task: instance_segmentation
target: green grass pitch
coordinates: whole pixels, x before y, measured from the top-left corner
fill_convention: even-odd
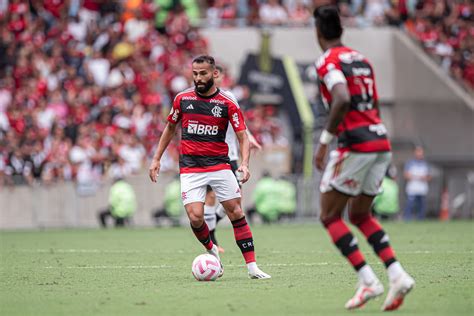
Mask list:
[[[234,242],[232,230],[226,226],[218,230],[218,238],[226,251],[222,258],[225,268],[224,277],[215,282],[196,282],[191,273],[191,261],[204,250],[195,239],[189,228],[102,230],[59,230],[0,232],[0,315],[226,315],[383,315],[379,310],[383,300],[371,301],[362,309],[350,312],[343,309],[345,301],[354,293],[356,277],[351,268],[335,249],[321,226],[316,224],[296,225],[254,226],[253,230],[257,253],[257,259],[262,269],[274,277],[270,280],[248,280],[240,252]],[[459,222],[441,223],[429,222],[424,223],[386,223],[385,227],[400,261],[416,280],[416,286],[396,315],[474,315],[474,222]],[[373,254],[362,236],[356,233],[367,259],[386,286],[387,281],[383,266]]]

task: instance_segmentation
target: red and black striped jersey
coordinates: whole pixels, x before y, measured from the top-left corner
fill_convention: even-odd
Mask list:
[[[380,117],[378,105],[378,96],[375,81],[374,71],[369,61],[360,53],[350,48],[343,46],[328,49],[316,62],[316,66],[320,84],[323,101],[328,108],[332,101],[331,91],[332,87],[338,83],[342,83],[346,84],[351,96],[350,108],[337,128],[338,146],[339,150],[348,150],[358,152],[374,152],[391,151],[391,146],[387,136],[387,131]]]
[[[213,95],[206,97],[199,95],[192,87],[176,95],[171,111],[168,117],[170,123],[177,124],[180,120],[182,130],[180,156],[180,173],[186,173],[207,172],[227,169],[231,169],[228,156],[228,146],[225,140],[227,129],[230,124],[236,133],[246,129],[244,118],[237,101],[230,95],[223,91],[218,89]]]

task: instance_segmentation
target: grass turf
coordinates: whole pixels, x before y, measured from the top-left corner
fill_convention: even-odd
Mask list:
[[[190,272],[191,261],[203,250],[188,228],[111,230],[61,230],[0,232],[0,315],[298,315],[382,315],[379,311],[383,299],[370,302],[362,309],[350,312],[344,310],[343,305],[353,294],[356,278],[351,268],[339,254],[320,225],[257,226],[253,228],[258,260],[262,269],[274,277],[270,280],[248,280],[240,252],[234,242],[232,230],[226,227],[218,229],[218,237],[226,252],[222,257],[225,268],[224,277],[215,282],[196,282]],[[460,222],[442,223],[428,222],[424,223],[396,223],[384,224],[398,257],[407,270],[413,275],[418,283],[396,315],[472,315],[474,311],[474,235],[473,222]],[[386,286],[385,270],[360,234],[356,233],[368,261]]]

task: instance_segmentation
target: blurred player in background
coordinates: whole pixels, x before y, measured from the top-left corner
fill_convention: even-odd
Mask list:
[[[389,239],[379,223],[371,214],[371,206],[374,198],[379,192],[380,185],[391,160],[391,146],[386,134],[386,129],[380,118],[377,93],[372,66],[366,58],[356,51],[344,46],[341,41],[342,29],[340,18],[336,6],[321,6],[314,11],[318,43],[324,52],[316,64],[323,101],[329,108],[329,118],[325,129],[321,134],[319,146],[315,155],[315,164],[318,169],[324,171],[320,185],[321,197],[321,220],[335,244],[357,272],[359,279],[358,287],[354,297],[345,304],[346,308],[353,309],[360,307],[369,300],[382,294],[384,289],[381,283],[359,249],[356,239],[341,217],[345,207],[349,202],[349,219],[365,236],[387,269],[390,286],[382,311],[396,310],[403,302],[405,296],[413,287],[415,283],[397,260],[389,243]],[[325,163],[329,144],[336,134],[338,139],[338,149],[331,152],[327,166]]]
[[[209,252],[220,260],[217,246],[211,240],[208,226],[204,220],[204,206],[207,184],[212,187],[219,202],[223,204],[227,215],[232,222],[235,238],[247,265],[249,277],[253,279],[267,279],[271,277],[259,269],[256,263],[252,233],[241,208],[241,195],[239,186],[229,164],[228,147],[225,141],[226,132],[230,121],[239,141],[242,161],[238,171],[242,173],[242,183],[246,182],[251,175],[248,168],[250,151],[246,128],[242,113],[237,102],[216,86],[214,79],[217,75],[214,58],[206,55],[194,59],[192,63],[192,70],[195,87],[176,94],[167,124],[161,137],[149,170],[149,175],[152,182],[156,182],[159,174],[161,157],[175,134],[178,122],[181,121],[181,138],[180,171],[182,199],[194,234]]]
[[[221,219],[225,217],[225,210],[221,203],[217,203],[212,205],[208,204],[205,205],[204,214],[204,218],[209,228],[211,239],[214,244],[218,245],[219,252],[223,253],[224,249],[220,246],[219,247],[215,232],[216,230],[217,224]],[[228,126],[225,140],[229,148],[228,153],[231,169],[239,182],[239,186],[241,185],[237,174],[239,155],[239,143],[235,131],[230,125],[230,121]],[[214,78],[216,86],[223,91],[237,103],[237,99],[233,92],[227,90],[223,90],[221,87],[224,74],[224,70],[222,66],[216,65],[217,76]],[[251,148],[261,149],[261,145],[256,140],[249,130],[245,129],[247,134]],[[213,195],[212,188],[207,193],[207,195]],[[213,200],[210,196],[209,200]]]

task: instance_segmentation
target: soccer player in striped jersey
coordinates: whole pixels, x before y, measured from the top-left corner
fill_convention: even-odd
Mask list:
[[[247,265],[249,277],[253,279],[269,279],[271,276],[260,270],[256,263],[254,244],[251,230],[247,223],[241,207],[241,191],[229,164],[228,147],[224,140],[229,123],[236,133],[239,142],[242,161],[238,169],[242,174],[243,184],[251,177],[248,167],[249,161],[249,144],[246,132],[246,127],[239,104],[215,86],[214,79],[217,75],[214,58],[203,54],[192,61],[192,71],[195,88],[191,88],[177,94],[174,100],[167,124],[164,130],[149,169],[149,175],[152,182],[157,182],[160,166],[160,161],[163,154],[176,132],[178,123],[181,122],[181,133],[180,172],[182,199],[193,231],[196,237],[210,253],[220,260],[217,246],[211,240],[208,226],[204,220],[204,205],[207,185],[212,187],[219,202],[223,204],[227,215],[232,223],[236,242],[240,249]]]
[[[223,254],[224,249],[219,245],[216,236],[216,232],[217,224],[221,219],[225,217],[225,211],[223,206],[219,203],[211,205],[209,204],[205,204],[204,213],[204,218],[209,228],[211,239],[214,244],[218,245],[219,252]],[[239,155],[239,143],[235,131],[230,125],[227,130],[225,141],[229,147],[228,154],[232,171],[237,178],[237,174]],[[222,89],[221,86],[224,73],[224,69],[221,65],[216,65],[217,76],[215,78],[216,86],[221,89],[221,91],[227,95],[237,103],[237,99],[231,91]],[[250,131],[246,128],[246,132],[249,140],[250,148],[262,149],[262,148]],[[212,190],[207,192],[208,196],[213,194]],[[213,200],[210,196],[208,200],[212,201]]]
[[[383,311],[396,310],[402,303],[405,296],[414,286],[414,280],[403,268],[396,258],[388,237],[379,223],[371,214],[371,207],[374,197],[378,194],[381,183],[391,160],[391,148],[386,131],[379,114],[377,90],[375,85],[373,68],[367,59],[360,53],[342,44],[341,37],[343,31],[337,8],[333,6],[321,6],[314,11],[318,43],[324,52],[316,64],[323,100],[329,109],[329,119],[321,135],[315,158],[316,167],[323,172],[320,188],[321,194],[321,220],[332,240],[356,271],[359,278],[358,288],[354,296],[344,305],[349,309],[354,309],[362,306],[369,300],[378,296],[384,292],[383,286],[372,269],[366,262],[358,246],[358,242],[342,218],[342,213],[349,203],[349,219],[365,236],[367,240],[386,267],[390,286],[386,299],[382,307]],[[338,140],[338,148],[331,153],[327,165],[325,163],[329,144],[336,135]]]

